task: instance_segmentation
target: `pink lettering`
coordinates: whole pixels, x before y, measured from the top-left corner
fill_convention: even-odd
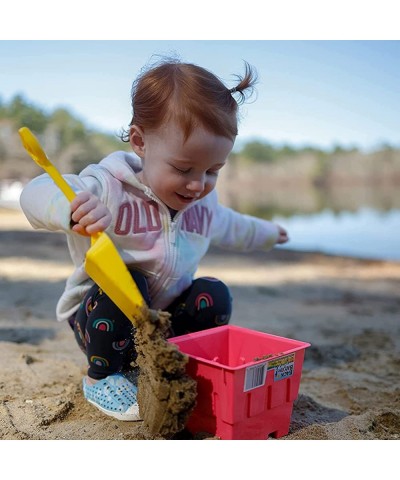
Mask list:
[[[127,235],[130,233],[139,234],[147,232],[161,231],[162,225],[158,204],[155,202],[148,202],[141,200],[135,200],[130,203],[128,202],[123,203],[119,208],[114,231],[118,235]],[[189,232],[193,232],[207,237],[209,234],[213,213],[205,206],[194,205],[192,208],[184,212],[182,222],[182,229]]]
[[[209,232],[213,215],[213,212],[208,209],[209,208],[203,207],[202,206],[202,210],[204,211],[204,216],[207,217],[206,220],[206,232],[202,233],[207,237],[209,234]]]
[[[140,227],[140,223],[141,217],[139,207],[136,201],[134,201],[133,203],[132,201],[134,212],[133,231],[133,233],[145,233],[146,231],[146,226],[145,224],[141,226]],[[143,219],[144,221],[147,219]]]
[[[127,235],[132,232],[132,233],[137,234],[144,233],[148,231],[161,231],[161,220],[158,208],[158,204],[155,202],[147,202],[139,200],[129,203],[127,202],[122,204],[119,208],[115,228],[114,230],[117,235]]]
[[[119,207],[117,219],[114,231],[118,235],[127,235],[131,228],[132,218],[132,206],[128,203],[124,203]]]
[[[186,211],[183,216],[183,220],[182,224],[183,230],[185,230],[189,232],[193,232],[202,233],[198,231],[197,218],[194,214],[194,207],[192,207],[192,208]]]
[[[196,205],[194,206],[197,217],[197,222],[200,228],[200,233],[205,236],[208,236],[210,226],[212,217],[212,212],[208,211],[210,210],[204,206],[200,207]]]
[[[144,204],[147,223],[147,230],[150,231],[157,231],[161,230],[161,221],[157,203],[152,201],[153,202],[145,202]]]
[[[182,226],[183,230],[190,232],[195,232],[199,234],[204,236],[208,236],[212,218],[212,213],[207,207],[203,206],[194,205],[193,207],[185,212],[183,216],[183,221]]]

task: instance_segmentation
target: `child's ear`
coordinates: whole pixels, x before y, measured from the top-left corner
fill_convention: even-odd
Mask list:
[[[130,128],[129,138],[130,140],[130,144],[133,150],[140,158],[144,157],[145,146],[144,137],[144,133],[142,129],[136,125],[132,125]]]

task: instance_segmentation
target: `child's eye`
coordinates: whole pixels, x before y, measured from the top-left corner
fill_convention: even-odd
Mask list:
[[[207,171],[207,174],[213,176],[218,176],[219,171],[218,170],[216,171]]]
[[[181,169],[177,167],[173,166],[174,170],[175,170],[180,173],[183,174],[189,173],[190,169],[191,168],[187,169]]]

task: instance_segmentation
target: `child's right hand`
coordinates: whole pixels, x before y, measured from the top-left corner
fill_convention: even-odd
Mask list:
[[[71,203],[71,209],[72,230],[77,233],[87,236],[103,231],[110,225],[112,217],[110,212],[106,206],[93,194],[87,191],[83,191],[78,193]]]

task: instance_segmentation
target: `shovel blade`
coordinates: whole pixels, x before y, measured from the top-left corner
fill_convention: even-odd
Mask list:
[[[138,319],[143,317],[146,306],[142,295],[119,254],[115,246],[107,234],[103,232],[96,239],[86,254],[85,267],[86,272],[94,281],[110,298],[130,320],[137,327]]]

